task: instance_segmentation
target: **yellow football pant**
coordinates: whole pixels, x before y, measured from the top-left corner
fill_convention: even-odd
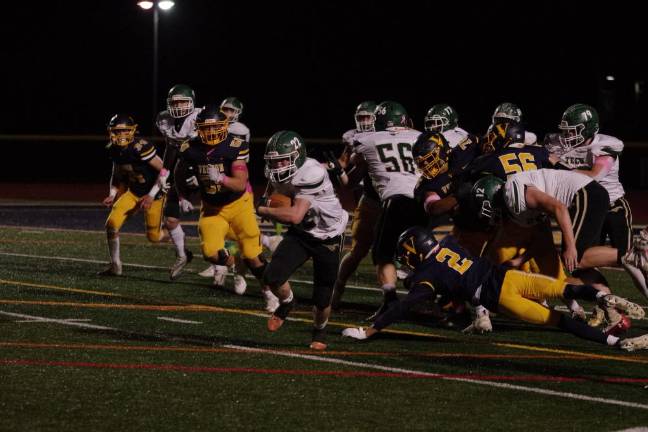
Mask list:
[[[530,227],[523,227],[507,219],[502,225],[487,246],[483,255],[496,264],[500,264],[510,260],[522,254],[531,247],[537,252],[531,259],[523,264],[520,270],[527,272],[537,273],[561,280],[565,280],[567,276],[558,253],[553,242],[553,236],[549,224],[540,224]]]
[[[107,230],[112,230],[117,233],[125,221],[133,214],[137,211],[136,208],[139,198],[128,189],[113,205],[112,209],[106,221],[105,226]],[[145,216],[146,235],[149,241],[156,243],[160,241],[163,235],[161,230],[162,222],[162,213],[164,202],[162,198],[153,201],[152,205],[148,210],[144,210]]]
[[[542,325],[557,325],[560,314],[541,305],[537,302],[546,299],[562,299],[566,282],[546,276],[514,270],[508,270],[502,284],[498,310],[507,315],[524,321]]]
[[[246,191],[242,197],[233,202],[221,207],[217,207],[204,203],[202,207],[198,225],[202,251],[204,258],[217,256],[219,250],[224,249],[226,236],[231,229],[233,237],[238,241],[245,259],[252,259],[260,255],[262,251],[260,240],[260,232],[254,211],[252,195]]]

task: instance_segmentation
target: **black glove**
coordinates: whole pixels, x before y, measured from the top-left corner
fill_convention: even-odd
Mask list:
[[[332,173],[337,177],[340,177],[344,172],[344,171],[339,162],[332,151],[324,151],[323,154],[327,162],[328,170]]]

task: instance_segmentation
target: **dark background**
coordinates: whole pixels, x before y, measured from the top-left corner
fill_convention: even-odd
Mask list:
[[[362,100],[397,100],[407,108],[419,129],[427,108],[439,102],[451,103],[459,113],[461,126],[475,133],[484,133],[495,105],[508,100],[523,108],[528,128],[539,135],[554,130],[565,108],[575,102],[591,103],[599,110],[602,121],[601,131],[628,141],[648,140],[648,105],[644,91],[647,77],[645,19],[637,3],[537,2],[344,1],[258,2],[239,1],[179,0],[170,12],[160,11],[158,106],[162,111],[168,89],[176,83],[186,83],[196,89],[198,104],[219,103],[225,96],[238,96],[246,106],[242,120],[251,128],[253,137],[266,137],[281,129],[294,129],[307,138],[336,138],[353,126],[354,107]],[[145,135],[151,133],[152,11],[141,10],[134,0],[62,1],[6,4],[2,13],[3,97],[0,134],[103,134],[108,117],[119,111],[133,114]],[[82,146],[94,146],[84,162],[96,168],[79,168],[80,176],[89,175],[105,162],[100,143],[48,143],[48,147],[65,150],[47,153],[45,167],[68,158]],[[7,146],[11,158],[40,143]],[[12,165],[3,175],[20,175]]]

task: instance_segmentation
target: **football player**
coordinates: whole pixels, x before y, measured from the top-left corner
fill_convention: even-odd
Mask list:
[[[403,265],[412,269],[413,273],[408,283],[410,292],[403,300],[392,304],[369,328],[347,328],[341,334],[356,339],[365,339],[372,336],[403,316],[415,304],[434,297],[438,294],[458,296],[467,301],[487,305],[489,309],[500,312],[514,318],[535,324],[553,326],[582,338],[628,351],[648,348],[648,334],[633,338],[622,339],[589,326],[568,316],[540,305],[537,301],[544,298],[581,299],[598,303],[601,307],[625,312],[637,318],[643,318],[645,311],[638,305],[611,294],[608,287],[602,284],[586,285],[576,285],[544,276],[527,273],[492,264],[487,259],[471,256],[450,234],[438,243],[428,229],[413,227],[404,232],[398,240],[397,258]]]
[[[243,112],[243,104],[237,97],[227,97],[220,103],[220,109],[227,117],[229,122],[228,133],[245,141],[250,144],[250,131],[248,127],[239,120]],[[242,294],[246,291],[247,284],[244,277],[245,273],[245,265],[240,259],[240,255],[237,255],[236,264],[233,278],[234,280],[234,292],[238,294]],[[198,274],[201,276],[213,278],[214,285],[218,287],[224,286],[228,268],[223,266],[213,265]],[[272,251],[281,239],[281,236],[276,236],[268,237],[262,233],[261,238],[262,244]],[[236,236],[230,231],[228,234],[228,241],[237,241]],[[248,182],[247,192],[253,193],[251,185]],[[249,163],[249,154],[245,161]],[[271,312],[275,309],[269,311]]]
[[[155,122],[158,129],[165,139],[164,166],[151,192],[155,192],[161,188],[167,183],[174,184],[172,173],[173,173],[177,162],[179,149],[182,144],[196,137],[195,121],[202,108],[195,108],[195,92],[188,86],[181,83],[172,87],[169,91],[167,99],[167,109],[158,114]],[[185,248],[185,234],[180,224],[180,217],[181,209],[187,211],[193,210],[193,204],[184,197],[179,196],[176,187],[171,187],[168,192],[164,208],[165,224],[176,250],[176,260],[170,270],[170,279],[174,280],[178,278],[186,265],[190,262],[193,256],[191,252]]]
[[[358,138],[354,144],[356,160],[365,167],[380,198],[382,209],[376,228],[376,233],[372,247],[372,259],[377,268],[378,280],[384,293],[383,303],[374,316],[384,310],[388,303],[397,299],[396,291],[397,273],[393,258],[396,241],[400,232],[411,226],[425,223],[426,215],[414,199],[414,190],[420,175],[417,171],[412,155],[412,147],[421,133],[411,128],[411,121],[403,105],[393,101],[384,101],[375,108],[375,132],[366,134]]]
[[[635,265],[636,250],[631,250],[632,242],[632,215],[630,207],[625,197],[625,191],[619,179],[619,159],[623,149],[623,142],[615,137],[599,133],[599,118],[595,107],[583,104],[575,104],[566,109],[559,124],[560,134],[557,138],[550,134],[547,144],[560,166],[586,174],[598,182],[608,191],[610,202],[601,233],[600,245],[604,245],[608,236],[612,247],[593,247],[588,250],[580,262],[581,267],[586,268],[624,265],[642,294],[648,298],[648,287],[646,287],[646,278],[636,271],[640,266]]]
[[[509,102],[505,102],[498,105],[495,109],[491,119],[492,121],[488,129],[489,133],[495,125],[503,122],[510,123],[523,123],[523,114],[521,109],[515,104]],[[524,144],[529,145],[533,145],[537,144],[537,136],[532,132],[525,130],[524,133]]]
[[[198,226],[203,256],[206,261],[222,266],[231,266],[234,260],[225,247],[225,239],[230,229],[238,240],[244,260],[255,277],[260,280],[266,265],[261,256],[260,233],[255,214],[252,195],[247,191],[248,173],[246,160],[250,151],[247,142],[238,137],[228,134],[228,121],[226,116],[217,105],[208,105],[195,117],[198,137],[182,144],[180,148],[180,159],[176,168],[178,179],[176,185],[181,193],[186,193],[186,182],[187,172],[191,167],[196,174],[202,202],[200,217]]]
[[[380,199],[372,184],[371,180],[366,171],[359,168],[354,164],[347,164],[346,157],[341,157],[338,163],[340,172],[335,174],[339,175],[341,184],[348,187],[353,186],[358,180],[361,184],[361,194],[354,211],[351,229],[352,241],[351,248],[341,261],[337,279],[335,283],[332,304],[334,310],[339,309],[342,296],[348,279],[356,270],[360,263],[368,253],[374,238],[374,229],[381,210]],[[374,132],[375,111],[376,105],[374,101],[365,101],[358,105],[354,115],[356,127],[345,132],[342,137],[345,147],[345,152],[343,156],[354,153],[354,142],[364,134]],[[333,170],[337,166],[333,161]],[[363,171],[363,175],[357,175]]]
[[[268,331],[277,331],[283,324],[295,302],[288,278],[309,259],[313,259],[313,323],[311,348],[317,350],[327,349],[325,331],[330,314],[333,288],[338,272],[343,236],[349,216],[342,207],[325,168],[317,160],[307,157],[304,140],[294,131],[279,131],[272,136],[267,144],[264,156],[271,188],[276,192],[291,197],[292,205],[276,208],[267,206],[262,201],[256,210],[259,215],[290,226],[282,241],[274,252],[263,276],[264,283],[279,297],[280,304],[268,321]]]
[[[157,155],[155,147],[147,141],[135,138],[138,126],[130,116],[122,114],[116,114],[108,122],[108,132],[110,141],[108,147],[113,166],[109,194],[103,201],[104,205],[112,208],[105,224],[108,247],[111,263],[107,269],[98,273],[102,276],[118,276],[122,274],[122,264],[120,256],[120,248],[119,231],[124,222],[140,207],[144,209],[145,214],[146,232],[148,240],[155,243],[159,242],[163,236],[161,231],[163,199],[159,190],[151,195],[151,190],[163,165],[161,158]],[[150,203],[146,207],[142,206],[143,201]]]

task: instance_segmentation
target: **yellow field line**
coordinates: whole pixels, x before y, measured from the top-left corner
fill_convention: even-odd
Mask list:
[[[258,310],[251,310],[203,305],[152,305],[118,304],[72,302],[42,301],[0,300],[0,304],[15,304],[76,307],[115,309],[174,311],[205,312],[215,312],[230,313],[254,316],[269,316],[265,312]],[[580,356],[591,359],[605,359],[626,362],[648,364],[648,359],[643,357],[632,357],[596,354],[562,350],[519,344],[497,343],[493,341],[492,345],[515,349],[553,353],[560,353]],[[114,293],[61,287],[51,285],[30,283],[0,279],[0,283],[26,286],[56,290],[98,295],[102,295],[110,297],[134,299]],[[383,333],[399,334],[449,340],[461,340],[455,338],[429,332],[421,332],[406,330],[383,330]],[[357,326],[357,323],[349,323],[330,321],[329,325],[341,327],[350,327]],[[311,324],[313,320],[302,318],[292,318],[292,320]]]
[[[58,291],[71,292],[87,294],[99,295],[103,296],[121,298],[126,298],[125,296],[113,293],[108,292],[88,290],[75,288],[61,287],[52,285],[32,283],[17,281],[0,279],[0,284],[14,285],[21,286],[25,286],[35,288],[41,288]]]

